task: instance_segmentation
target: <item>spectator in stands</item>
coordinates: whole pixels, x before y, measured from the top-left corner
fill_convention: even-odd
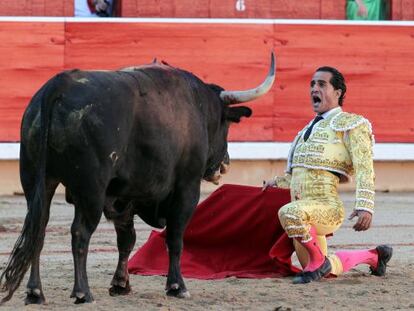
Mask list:
[[[270,186],[290,188],[292,201],[279,210],[279,220],[286,233],[293,241],[296,253],[304,270],[293,279],[294,284],[316,281],[331,273],[337,276],[359,264],[366,264],[370,266],[372,275],[383,276],[386,271],[386,265],[392,255],[392,248],[386,245],[381,245],[373,249],[349,251],[340,251],[327,256],[326,235],[330,235],[340,227],[344,219],[344,206],[337,193],[338,184],[349,180],[350,176],[355,175],[356,185],[356,197],[354,209],[349,218],[357,217],[357,221],[353,228],[357,231],[364,231],[370,228],[374,209],[374,197],[375,193],[372,149],[374,141],[370,122],[362,116],[341,111],[346,91],[344,76],[334,68],[325,66],[316,70],[310,83],[311,104],[316,115],[313,121],[303,128],[295,138],[289,153],[286,174],[265,182],[263,188]]]
[[[386,20],[390,19],[390,0],[347,0],[346,14],[348,20]]]
[[[75,0],[75,17],[111,17],[116,16],[115,12],[116,6],[116,0]]]

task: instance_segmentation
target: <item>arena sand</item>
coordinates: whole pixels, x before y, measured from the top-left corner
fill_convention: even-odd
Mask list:
[[[395,254],[390,263],[386,277],[371,276],[367,267],[361,266],[340,277],[304,285],[291,285],[291,278],[255,279],[230,278],[219,280],[204,280],[186,279],[186,284],[191,294],[191,299],[181,300],[164,296],[165,277],[131,275],[130,280],[133,291],[129,296],[110,297],[108,293],[109,286],[117,261],[116,239],[113,225],[103,218],[91,241],[88,262],[88,274],[90,286],[95,299],[94,304],[74,305],[73,299],[69,298],[73,285],[73,264],[70,246],[70,227],[73,217],[73,207],[64,202],[63,196],[55,196],[52,207],[45,245],[41,257],[41,274],[44,291],[48,304],[43,306],[24,306],[25,288],[28,274],[12,299],[0,308],[0,310],[155,310],[163,311],[172,310],[350,310],[414,310],[414,194],[406,193],[378,193],[376,211],[373,227],[367,232],[357,233],[352,230],[352,221],[346,221],[342,227],[330,241],[332,251],[339,249],[355,249],[373,247],[378,244],[387,243],[393,245]],[[4,268],[13,245],[20,231],[26,211],[26,204],[23,196],[0,196],[0,269]],[[136,249],[145,242],[152,229],[137,218],[135,224],[137,235]],[[353,194],[342,194],[349,215],[352,207]]]

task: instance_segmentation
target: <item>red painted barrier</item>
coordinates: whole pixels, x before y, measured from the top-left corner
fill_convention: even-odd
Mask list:
[[[48,23],[0,22],[0,68],[2,72],[0,94],[0,141],[18,141],[21,116],[30,98],[45,81],[63,68],[100,69],[110,69],[151,62],[154,57],[166,61],[174,66],[189,70],[207,82],[214,82],[228,89],[241,89],[253,87],[262,81],[267,72],[270,50],[275,49],[278,69],[275,85],[271,93],[250,105],[254,111],[253,117],[232,128],[230,135],[231,141],[290,141],[298,131],[312,116],[309,100],[309,81],[315,69],[323,65],[331,65],[343,72],[347,80],[348,91],[344,106],[347,111],[360,113],[371,119],[377,142],[414,142],[414,127],[411,117],[414,113],[414,59],[411,54],[414,49],[413,27],[396,26],[352,26],[260,24],[196,24],[174,23]]]
[[[346,0],[314,0],[310,1],[298,0],[179,0],[152,1],[134,0],[116,0],[121,2],[121,17],[165,17],[180,18],[184,17],[199,18],[262,18],[285,19],[345,19],[345,10]],[[2,0],[0,8],[0,16],[74,16],[74,1],[60,0]],[[392,20],[414,20],[414,2],[410,0],[390,0],[392,8]]]
[[[121,2],[121,11],[120,16],[125,17],[170,17],[177,18],[181,17],[202,18],[294,18],[317,19],[345,19],[345,0],[315,0],[311,1],[295,0],[182,0],[178,1],[172,0],[159,1],[127,0],[116,0]],[[73,16],[74,12],[74,1],[60,0],[2,0],[0,8],[0,16]]]
[[[73,16],[74,12],[74,0],[9,0],[2,0],[0,6],[0,16]]]
[[[303,19],[345,19],[345,0],[315,0],[311,1],[295,0],[192,0],[170,1],[153,1],[131,0],[122,0],[122,17],[174,17],[225,18],[280,18]]]
[[[0,99],[0,141],[19,141],[20,121],[25,107],[28,103],[30,99],[39,88],[46,81],[53,75],[63,69],[64,61],[64,47],[65,43],[64,34],[64,23],[12,22],[0,22]]]

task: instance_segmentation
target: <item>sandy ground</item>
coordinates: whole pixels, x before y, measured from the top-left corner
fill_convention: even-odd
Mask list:
[[[55,196],[45,244],[41,258],[41,270],[43,287],[48,304],[44,306],[30,306],[24,307],[25,287],[27,276],[11,301],[0,308],[0,310],[76,310],[202,310],[395,310],[414,310],[414,195],[409,193],[377,193],[377,211],[375,215],[373,227],[367,232],[357,233],[352,230],[352,223],[348,220],[330,241],[331,250],[367,248],[383,243],[392,244],[395,254],[390,263],[386,277],[376,277],[370,275],[366,266],[361,266],[336,279],[329,279],[305,285],[291,285],[291,278],[263,279],[246,279],[230,278],[212,281],[185,279],[192,298],[184,300],[166,297],[163,290],[165,283],[165,277],[148,277],[131,275],[132,294],[120,297],[109,297],[108,292],[109,284],[116,266],[117,256],[115,233],[112,224],[103,219],[92,238],[88,260],[88,273],[90,286],[96,301],[92,304],[74,305],[69,296],[73,286],[73,264],[70,246],[70,227],[73,217],[73,207],[65,203],[62,196]],[[0,197],[0,270],[4,267],[13,245],[19,233],[26,211],[25,199],[20,196]],[[145,242],[150,232],[151,228],[136,218],[137,241],[136,249]],[[343,197],[349,214],[351,210],[353,195],[345,193]]]

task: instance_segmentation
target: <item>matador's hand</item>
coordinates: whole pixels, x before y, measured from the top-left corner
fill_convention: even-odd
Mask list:
[[[351,215],[349,217],[350,220],[357,216],[359,218],[353,227],[355,231],[363,231],[367,230],[371,227],[372,219],[372,215],[371,213],[367,211],[360,210],[358,211],[353,211]]]
[[[275,180],[273,179],[266,181],[264,179],[263,184],[262,191],[266,190],[269,187],[275,187],[277,186]]]

